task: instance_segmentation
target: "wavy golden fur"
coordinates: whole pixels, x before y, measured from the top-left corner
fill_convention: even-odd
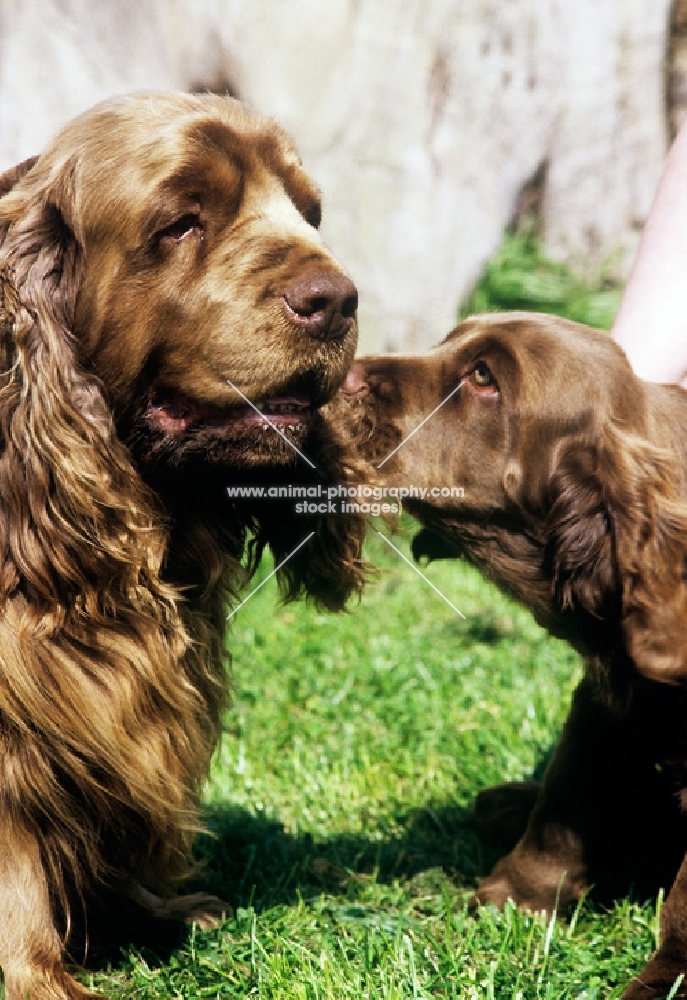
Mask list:
[[[284,592],[291,598],[304,591],[334,610],[361,586],[360,520],[295,517],[291,509],[246,507],[227,498],[227,483],[343,481],[350,470],[345,447],[320,409],[339,387],[356,347],[355,288],[325,249],[319,235],[320,199],[286,134],[236,102],[219,98],[148,93],[110,101],[69,123],[44,152],[0,177],[0,879],[0,955],[7,1000],[73,1000],[93,995],[65,972],[64,959],[82,961],[103,910],[117,923],[119,898],[154,914],[211,920],[223,907],[213,896],[172,897],[189,869],[192,839],[200,826],[198,796],[218,734],[227,690],[221,652],[227,607],[267,544],[281,560],[312,531],[316,535],[283,570]],[[268,422],[314,462],[312,470]],[[256,415],[240,394],[264,409]]]
[[[547,315],[516,313],[473,317],[460,324],[438,348],[423,356],[366,357],[354,363],[345,385],[352,422],[367,435],[366,456],[376,465],[431,413],[435,414],[374,475],[388,485],[464,488],[464,497],[409,499],[405,505],[423,526],[412,542],[416,558],[465,558],[532,611],[541,624],[576,647],[586,659],[586,672],[542,785],[503,786],[479,794],[477,818],[513,848],[480,885],[476,899],[501,905],[509,898],[533,910],[559,910],[593,886],[607,899],[634,886],[639,893],[673,885],[662,912],[662,945],[653,960],[623,994],[624,1000],[664,996],[687,967],[687,866],[683,811],[687,802],[687,394],[678,387],[647,384],[636,378],[620,348],[606,334]]]

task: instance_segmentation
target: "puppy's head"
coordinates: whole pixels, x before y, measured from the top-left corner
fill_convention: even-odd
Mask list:
[[[436,349],[423,356],[359,358],[342,389],[359,424],[364,411],[368,429],[365,457],[387,484],[407,491],[405,505],[425,526],[413,543],[416,556],[466,556],[515,597],[527,604],[547,627],[589,651],[603,642],[619,644],[618,631],[641,673],[668,681],[686,671],[682,624],[687,607],[683,571],[687,516],[684,500],[684,434],[687,406],[680,390],[646,386],[634,376],[623,353],[606,334],[553,317],[536,314],[493,314],[466,320]]]

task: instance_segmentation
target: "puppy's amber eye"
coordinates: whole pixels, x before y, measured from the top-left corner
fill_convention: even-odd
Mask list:
[[[474,383],[480,387],[488,387],[495,384],[495,379],[486,363],[483,361],[479,361],[476,365],[472,374]]]

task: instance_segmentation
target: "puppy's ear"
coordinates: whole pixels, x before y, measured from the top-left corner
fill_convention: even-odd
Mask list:
[[[598,475],[598,457],[596,448],[582,441],[568,442],[556,458],[554,470],[548,484],[550,503],[545,533],[546,541],[545,566],[552,579],[556,604],[563,611],[584,611],[601,620],[617,612],[620,592],[615,567],[610,520]]]
[[[668,683],[687,682],[687,589],[685,575],[685,555],[687,544],[687,506],[683,492],[681,461],[671,452],[658,449],[642,438],[616,432],[608,443],[606,452],[613,457],[614,468],[610,484],[605,480],[613,522],[616,556],[623,589],[623,629],[628,650],[641,674],[652,680]]]
[[[552,501],[549,514],[547,555],[560,608],[580,607],[601,620],[619,620],[626,649],[640,674],[662,683],[677,683],[687,680],[687,590],[685,583],[685,550],[687,543],[687,505],[681,493],[680,477],[674,456],[653,446],[647,439],[608,425],[597,442],[569,443],[562,451],[550,482]]]

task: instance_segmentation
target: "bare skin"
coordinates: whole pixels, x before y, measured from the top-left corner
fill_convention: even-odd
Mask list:
[[[687,387],[687,241],[687,122],[680,130],[669,153],[653,204],[646,222],[635,262],[612,331],[612,336],[624,350],[635,372],[644,379],[655,382],[675,382]]]

